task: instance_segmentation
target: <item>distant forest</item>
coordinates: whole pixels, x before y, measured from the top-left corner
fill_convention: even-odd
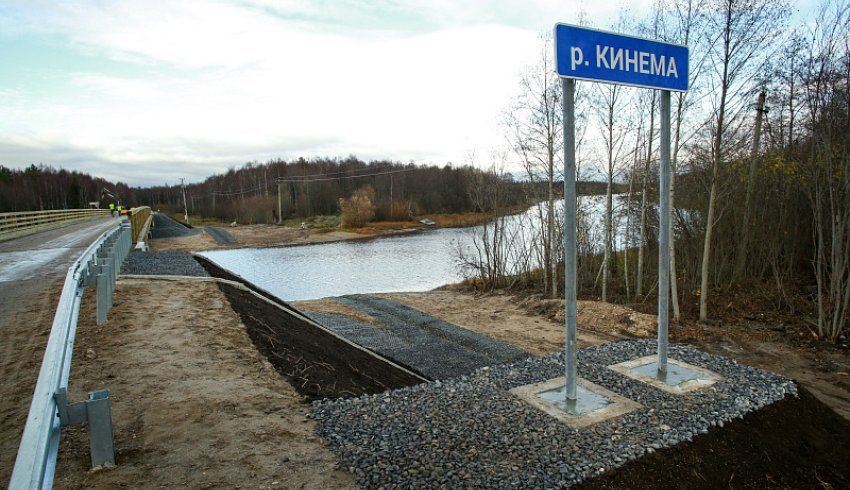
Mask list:
[[[23,170],[10,169],[0,164],[0,212],[14,212],[88,208],[90,202],[102,202],[102,207],[108,206],[110,194],[125,197],[126,202],[132,204],[134,192],[126,183],[115,183],[83,173],[54,168],[49,166],[33,164]]]
[[[327,158],[286,160],[279,159],[263,163],[251,162],[222,174],[211,176],[201,183],[187,184],[185,188],[186,207],[190,215],[244,223],[272,223],[277,221],[279,204],[282,219],[339,214],[341,199],[349,198],[356,190],[368,187],[374,192],[374,220],[402,220],[425,214],[495,211],[481,199],[474,200],[474,188],[492,188],[497,181],[506,191],[500,202],[515,207],[537,202],[541,183],[515,182],[510,174],[501,175],[469,166],[420,166],[387,161],[365,162],[353,157],[342,159]],[[105,207],[119,200],[126,207],[147,205],[165,212],[182,213],[184,209],[184,188],[180,186],[130,187],[126,183],[112,182],[83,173],[41,165],[32,165],[20,171],[0,165],[0,212],[11,212],[84,208],[94,201]],[[578,185],[579,194],[599,194],[605,192],[605,182],[583,182]],[[562,182],[555,186],[561,192]]]
[[[511,181],[510,175],[498,175],[468,166],[421,166],[383,161],[364,162],[354,157],[342,159],[325,158],[286,160],[278,159],[263,163],[250,162],[238,169],[231,168],[227,173],[211,176],[201,183],[185,185],[185,205],[190,215],[247,223],[272,223],[280,219],[303,218],[318,215],[334,215],[340,213],[340,199],[347,199],[360,189],[370,189],[369,194],[374,206],[374,220],[402,220],[428,213],[455,213],[492,210],[479,208],[471,199],[471,186],[482,181]],[[164,211],[183,213],[184,207],[183,189],[179,186],[163,186],[137,190],[135,199],[149,203]],[[510,200],[514,204],[525,203],[524,185],[513,185]]]

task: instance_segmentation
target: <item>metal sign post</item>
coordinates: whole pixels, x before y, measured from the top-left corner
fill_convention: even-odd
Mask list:
[[[577,358],[576,333],[577,324],[576,301],[576,192],[575,131],[574,100],[574,80],[562,77],[564,140],[564,256],[565,324],[565,376],[566,382],[565,389],[567,403],[575,403],[576,396]]]
[[[565,222],[564,238],[565,286],[565,351],[566,403],[575,407],[577,370],[576,337],[576,226],[574,80],[588,80],[661,90],[661,137],[659,225],[658,374],[665,375],[667,369],[668,315],[670,260],[669,240],[670,124],[670,91],[688,91],[688,47],[680,45],[564,24],[556,24],[554,37],[557,74],[562,77],[564,140],[564,176]]]
[[[660,102],[660,147],[659,180],[659,253],[658,279],[659,283],[658,304],[658,355],[657,364],[659,376],[665,376],[667,371],[667,362],[669,303],[670,253],[669,243],[670,221],[669,197],[670,189],[671,118],[670,109],[671,94],[669,90],[662,90]]]

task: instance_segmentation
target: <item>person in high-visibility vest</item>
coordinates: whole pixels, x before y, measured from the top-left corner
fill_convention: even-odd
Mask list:
[[[111,216],[114,217],[115,215],[115,205],[114,203],[110,203],[109,206]]]

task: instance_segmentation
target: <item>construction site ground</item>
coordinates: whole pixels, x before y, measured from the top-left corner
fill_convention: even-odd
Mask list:
[[[315,432],[309,405],[256,349],[239,318],[215,283],[189,280],[163,281],[124,278],[118,281],[115,305],[106,324],[97,327],[94,321],[94,298],[89,291],[83,301],[69,389],[72,402],[84,398],[87,391],[110,389],[115,430],[118,468],[90,470],[87,433],[83,427],[64,428],[55,483],[56,488],[93,488],[177,486],[200,488],[352,488],[355,482],[348,471],[337,469],[334,455]],[[846,350],[791,342],[767,329],[754,330],[740,325],[687,326],[671,328],[671,340],[690,343],[701,349],[793,378],[817,398],[805,397],[793,412],[774,414],[775,427],[791,428],[791,417],[806,416],[805,437],[818,439],[815,450],[800,455],[799,464],[817,469],[821,451],[847,458],[843,448],[830,446],[830,434],[846,434],[850,408],[850,358]],[[443,290],[420,293],[392,293],[385,297],[467,329],[509,342],[539,356],[564,349],[563,302],[502,293],[484,294]],[[584,346],[626,338],[655,336],[655,317],[622,306],[590,301],[578,302],[579,346]],[[18,312],[14,322],[30,326],[45,342],[52,315],[50,294],[45,293],[38,306]],[[288,230],[289,238],[281,237],[278,228],[271,232],[252,231],[257,246],[327,239],[327,234]],[[154,250],[199,250],[216,247],[211,237],[201,235],[151,242]],[[300,310],[347,314],[366,323],[371,318],[334,300],[295,303]],[[744,444],[699,440],[708,447],[682,446],[677,454],[691,465],[727,443],[745,452]],[[635,471],[631,481],[653,481],[665,474],[664,460],[640,459],[647,467],[616,472]],[[19,441],[21,425],[7,419],[1,428],[5,454],[13,455]],[[28,370],[17,376],[31,376],[34,383],[41,352],[29,353]],[[19,398],[1,400],[6,411],[23,403]],[[712,464],[722,467],[722,459],[705,458],[709,474]],[[249,241],[235,229],[229,230],[242,245]],[[841,416],[833,420],[820,401]],[[735,448],[725,447],[723,457],[734,457]],[[801,481],[816,482],[808,472]],[[11,466],[3,467],[4,477],[11,473]],[[14,358],[14,348],[3,350]]]

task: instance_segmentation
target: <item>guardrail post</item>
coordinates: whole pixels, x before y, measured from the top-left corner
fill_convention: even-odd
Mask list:
[[[61,426],[88,423],[90,441],[91,463],[93,467],[104,466],[115,466],[115,459],[114,438],[111,413],[111,403],[109,397],[108,390],[102,390],[88,393],[88,399],[82,402],[70,404],[67,398],[67,392],[65,388],[59,388],[54,395]]]
[[[101,272],[106,278],[104,285],[106,294],[106,302],[107,308],[113,306],[113,300],[114,278],[112,270],[113,259],[112,259],[111,255],[107,255],[103,260],[102,264]]]
[[[90,392],[85,403],[88,411],[88,417],[91,455],[91,463],[93,467],[102,466],[115,466],[115,453],[110,400],[108,390],[101,390],[94,392]]]
[[[109,294],[108,275],[101,271],[96,277],[96,293],[97,297],[96,316],[97,325],[101,325],[107,322],[107,313],[109,306]],[[102,266],[97,267],[102,270]]]

